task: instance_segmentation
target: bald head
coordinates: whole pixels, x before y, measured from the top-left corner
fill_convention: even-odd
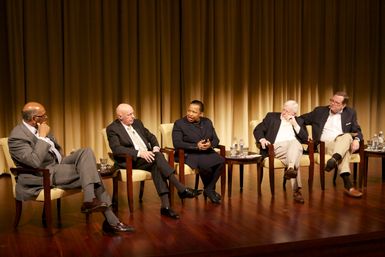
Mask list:
[[[34,120],[32,119],[36,116],[44,116],[46,113],[46,111],[43,105],[37,102],[28,102],[28,103],[24,105],[22,112],[22,117],[25,122],[29,123]]]
[[[298,103],[296,101],[292,100],[288,100],[288,101],[284,103],[283,107],[283,111],[284,110],[291,114],[292,115],[296,115],[298,111]]]
[[[123,103],[122,103],[117,106],[116,111],[117,118],[124,124],[127,125],[131,125],[134,121],[135,118],[134,113],[133,107],[131,105]]]

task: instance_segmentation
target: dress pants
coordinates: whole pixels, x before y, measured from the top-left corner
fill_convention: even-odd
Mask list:
[[[167,178],[171,175],[175,173],[175,171],[169,164],[162,153],[160,152],[156,152],[155,155],[155,159],[152,163],[148,163],[145,159],[141,158],[138,158],[133,164],[133,168],[146,170],[151,172],[153,182],[157,191],[158,195],[163,195],[167,193],[169,193],[169,191],[167,183]]]
[[[293,190],[297,190],[297,187],[301,188],[302,186],[301,180],[300,165],[300,161],[303,153],[303,149],[302,145],[297,139],[293,139],[293,140],[282,141],[280,142],[274,143],[274,147],[275,157],[276,158],[282,161],[282,162],[286,167],[290,164],[297,168],[297,177],[295,178],[290,179],[290,180]]]

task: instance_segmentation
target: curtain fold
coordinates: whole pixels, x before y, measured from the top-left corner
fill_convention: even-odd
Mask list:
[[[0,85],[1,89],[0,116],[0,134],[5,137],[21,118],[20,111],[26,101],[38,101],[46,106],[52,130],[67,153],[79,147],[92,147],[99,158],[104,155],[100,130],[115,119],[115,107],[122,102],[130,103],[134,107],[136,116],[161,140],[158,128],[161,123],[173,122],[184,115],[190,100],[199,99],[205,103],[205,116],[212,119],[222,144],[230,145],[234,137],[243,139],[250,144],[254,143],[249,126],[249,120],[262,119],[269,111],[281,111],[283,102],[290,99],[298,100],[301,114],[310,111],[315,107],[327,104],[334,91],[345,90],[351,97],[349,105],[355,107],[366,139],[385,128],[385,93],[383,87],[385,79],[385,2],[380,0],[208,0],[49,0],[0,0]]]

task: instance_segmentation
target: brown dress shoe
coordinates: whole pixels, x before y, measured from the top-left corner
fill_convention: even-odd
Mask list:
[[[131,226],[127,225],[122,222],[119,221],[116,225],[110,225],[106,219],[103,223],[102,228],[105,233],[109,233],[126,232],[133,232],[136,230]]]
[[[363,193],[359,191],[353,187],[348,190],[346,189],[345,188],[344,193],[347,195],[354,198],[358,198],[362,197]]]
[[[303,204],[304,203],[304,199],[300,191],[298,190],[294,192],[293,197],[295,202]]]
[[[297,176],[297,170],[291,167],[290,167],[286,169],[284,173],[284,177],[288,180],[292,178],[296,178]]]
[[[103,202],[96,198],[95,199],[94,197],[92,202],[83,202],[82,206],[81,207],[81,212],[83,213],[100,212],[104,212],[108,207],[107,203]]]

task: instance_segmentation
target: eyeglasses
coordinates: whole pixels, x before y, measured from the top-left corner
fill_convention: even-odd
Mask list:
[[[47,114],[43,114],[41,115],[34,115],[34,117],[43,118],[47,118],[48,117]]]
[[[330,103],[338,105],[342,105],[342,102],[338,102],[331,98],[330,100],[329,98],[330,102]]]

